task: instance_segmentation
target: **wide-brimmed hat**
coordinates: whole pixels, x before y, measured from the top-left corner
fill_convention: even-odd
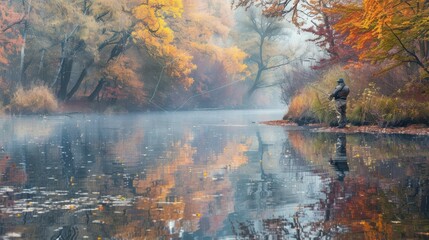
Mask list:
[[[344,83],[344,79],[340,78],[337,80],[337,83]]]

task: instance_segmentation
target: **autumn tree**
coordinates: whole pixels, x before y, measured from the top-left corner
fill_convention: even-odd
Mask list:
[[[133,14],[137,21],[136,25],[132,34],[135,39],[141,41],[149,54],[160,61],[162,66],[166,68],[166,71],[170,76],[180,80],[185,87],[189,87],[193,83],[193,79],[188,76],[196,67],[192,62],[192,57],[186,52],[180,49],[175,46],[175,40],[174,31],[171,29],[167,20],[169,18],[175,19],[180,18],[183,12],[183,5],[181,0],[167,1],[169,0],[161,0],[159,1],[148,1],[139,5],[133,9]]]
[[[11,4],[7,1],[0,1],[0,46],[1,44],[0,53],[0,70],[4,70],[0,77],[0,95],[1,97],[0,102],[8,102],[13,94],[12,89],[15,83],[6,78],[5,73],[8,68],[10,64],[10,59],[17,54],[22,44],[22,38],[19,32],[19,28],[25,17],[26,16],[18,12],[14,5]]]
[[[7,1],[0,1],[0,45],[2,46],[0,49],[0,65],[7,65],[9,62],[8,56],[11,54],[16,53],[22,43],[22,40],[19,33],[17,26],[18,25],[23,22],[25,16],[17,12],[15,8],[12,4]]]
[[[131,0],[133,1],[91,0],[78,1],[48,0],[46,1],[34,1],[3,3],[2,11],[12,11],[15,7],[21,11],[11,20],[5,19],[3,30],[12,31],[11,23],[17,29],[16,36],[22,40],[25,34],[25,45],[17,45],[15,52],[21,47],[21,55],[13,60],[17,66],[21,66],[20,77],[25,88],[30,88],[35,85],[46,85],[53,89],[59,100],[68,101],[76,95],[80,97],[87,96],[87,100],[110,99],[111,92],[123,99],[125,94],[131,99],[142,101],[147,94],[142,90],[143,86],[153,87],[153,93],[160,91],[174,91],[181,89],[195,93],[194,79],[198,74],[190,76],[196,68],[195,57],[201,57],[199,63],[209,65],[219,63],[226,75],[244,72],[246,67],[243,63],[245,54],[235,46],[217,42],[221,38],[226,39],[232,21],[224,19],[223,10],[231,10],[227,4],[213,1],[208,4],[211,12],[205,11],[211,18],[198,24],[204,15],[187,7],[186,19],[183,17],[185,9],[181,0],[170,2]],[[199,28],[208,33],[202,41],[190,38],[198,35]],[[186,27],[189,20],[196,27],[189,31]],[[216,82],[214,68],[203,68],[212,71],[211,79]],[[194,1],[186,1],[189,7]],[[164,89],[157,87],[163,85],[168,87]],[[119,73],[126,69],[126,74]],[[7,37],[12,37],[8,31]]]
[[[49,86],[60,101],[67,101],[77,97],[89,100],[104,99],[114,102],[128,95],[131,100],[145,102],[149,92],[154,96],[159,92],[164,96],[163,103],[174,104],[176,94],[184,93],[185,99],[195,96],[202,96],[202,100],[214,105],[220,102],[227,106],[230,95],[238,98],[237,90],[228,86],[241,82],[248,71],[244,59],[248,55],[231,41],[230,31],[234,24],[231,6],[220,0],[211,0],[203,3],[189,0],[161,1],[122,0],[118,1],[108,0],[46,0],[44,1],[5,1],[1,3],[2,25],[1,41],[6,46],[6,42],[15,39],[14,48],[10,45],[0,50],[1,63],[10,62],[18,67],[5,69],[9,73],[14,73],[25,89],[40,85]],[[234,99],[234,105],[238,105],[239,101]],[[215,96],[214,91],[221,94]],[[127,73],[121,75],[121,70]]]
[[[122,11],[123,2],[113,2],[108,0],[84,1],[71,1],[51,0],[31,2],[31,13],[27,22],[28,34],[28,40],[26,46],[29,53],[24,61],[26,66],[23,72],[28,71],[32,78],[27,80],[27,85],[38,84],[46,84],[55,90],[57,97],[61,100],[68,100],[75,94],[86,77],[89,69],[95,63],[100,66],[102,60],[101,46],[109,39],[128,29],[130,23],[128,14]],[[96,83],[98,79],[89,79]]]
[[[249,9],[253,6],[260,6],[263,10],[263,14],[269,17],[281,17],[291,13],[291,21],[297,25],[301,25],[302,23],[301,19],[299,14],[301,5],[307,2],[302,0],[293,0],[295,1],[287,0],[281,0],[277,1],[267,0],[233,0],[231,5],[237,8],[240,7],[244,7],[245,9]]]
[[[182,99],[185,105],[177,107],[185,107],[196,106],[213,107],[237,105],[241,105],[241,94],[236,91],[235,87],[239,85],[247,74],[247,65],[243,62],[248,55],[231,41],[231,32],[235,22],[233,12],[228,4],[221,0],[213,0],[205,2],[198,2],[188,0],[184,2],[184,12],[181,19],[172,24],[172,28],[175,29],[177,38],[177,46],[187,51],[193,58],[193,62],[198,66],[191,75],[195,81],[189,91],[180,91],[180,96],[176,96]],[[189,102],[188,99],[192,99],[193,96],[198,97],[198,101]]]
[[[136,106],[141,105],[144,100],[146,96],[146,92],[144,90],[144,83],[140,79],[138,72],[140,64],[132,54],[128,54],[120,58],[114,63],[109,64],[103,71],[103,77],[107,82],[102,93],[102,98],[107,101],[111,103],[115,103],[122,100],[127,99],[127,103],[131,103]]]
[[[119,59],[124,56],[129,48],[136,45],[132,41],[132,33],[137,29],[136,22],[132,9],[140,5],[141,1],[122,1],[100,0],[71,1],[51,0],[47,2],[36,2],[32,4],[32,12],[31,17],[28,21],[28,25],[31,35],[27,44],[28,57],[25,61],[26,71],[33,77],[27,81],[26,85],[41,84],[47,85],[54,89],[58,98],[65,101],[71,99],[77,92],[81,96],[87,94],[87,99],[91,101],[97,99],[103,92],[105,86],[125,87],[134,86],[139,94],[130,98],[141,99],[146,95],[140,92],[143,85],[142,78],[134,77],[128,80],[124,78],[120,79],[122,83],[118,86],[115,72],[124,67],[124,62],[129,62],[131,57],[137,63],[141,63],[134,54],[123,60]],[[131,68],[133,72],[122,76],[131,75],[136,76],[138,67],[135,63]],[[106,73],[112,73],[112,76],[107,76]],[[93,90],[88,92],[88,88]],[[143,47],[151,47],[147,45]]]
[[[357,59],[355,51],[348,45],[344,43],[344,34],[340,33],[333,28],[333,26],[339,19],[339,15],[331,11],[337,4],[343,2],[342,0],[313,0],[303,1],[299,0],[295,1],[278,1],[256,0],[237,0],[233,2],[235,7],[242,7],[249,8],[253,5],[261,5],[263,9],[263,14],[269,17],[283,17],[285,20],[293,22],[296,27],[305,32],[313,34],[313,36],[307,40],[313,42],[318,46],[325,51],[327,55],[319,60],[318,64],[313,66],[315,68],[321,68],[338,63],[345,63]]]
[[[301,53],[303,45],[292,46],[289,42],[284,40],[288,34],[286,30],[287,26],[282,22],[280,18],[271,18],[258,13],[256,9],[252,9],[247,12],[247,19],[241,23],[243,30],[241,35],[241,39],[249,55],[248,61],[253,73],[251,83],[245,98],[249,99],[256,90],[279,85],[280,83],[279,79],[276,81],[275,77],[266,75],[274,73],[273,71],[282,67],[289,65],[293,62],[303,58],[303,54]]]
[[[347,35],[345,42],[359,52],[359,59],[365,61],[378,62],[389,61],[391,66],[387,69],[398,66],[411,64],[415,66],[419,69],[421,78],[429,78],[429,46],[428,35],[429,24],[427,20],[429,13],[429,4],[427,1],[415,0],[410,1],[390,0],[374,1],[364,0],[361,4],[353,2],[346,4],[339,4],[334,7],[333,12],[341,16],[339,22],[335,24],[334,28],[340,32]]]
[[[323,68],[338,63],[342,64],[357,60],[356,51],[346,44],[344,42],[345,37],[343,33],[336,31],[333,26],[339,21],[339,15],[331,11],[337,3],[341,2],[341,0],[310,0],[305,2],[302,7],[307,15],[310,19],[306,24],[301,26],[301,29],[306,32],[313,34],[314,37],[310,38],[309,41],[313,42],[327,53],[327,56],[320,59],[316,66],[312,66],[315,68]]]

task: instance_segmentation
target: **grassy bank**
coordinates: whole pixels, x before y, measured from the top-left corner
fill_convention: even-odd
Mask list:
[[[394,80],[388,76],[384,78],[375,79],[370,77],[359,76],[358,71],[343,70],[337,66],[324,73],[316,82],[309,84],[294,95],[291,100],[288,111],[283,119],[295,122],[299,124],[322,123],[332,126],[336,126],[335,102],[328,100],[328,96],[335,86],[338,78],[345,78],[346,84],[350,86],[351,91],[348,101],[347,112],[347,116],[350,123],[357,126],[366,125],[377,125],[381,127],[396,127],[407,126],[413,124],[429,124],[429,82],[425,80],[418,81],[404,78]]]

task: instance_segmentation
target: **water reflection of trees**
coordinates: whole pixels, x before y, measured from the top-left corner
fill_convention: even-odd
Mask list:
[[[117,237],[132,239],[138,239],[144,236],[149,238],[170,237],[177,237],[199,231],[201,235],[207,235],[214,234],[220,227],[226,217],[227,213],[232,211],[231,184],[226,176],[229,170],[246,162],[246,158],[243,154],[247,147],[248,143],[239,141],[229,141],[222,152],[213,153],[207,153],[208,161],[194,161],[193,157],[199,146],[199,142],[193,142],[192,135],[172,144],[165,157],[172,160],[167,163],[152,169],[141,178],[135,179],[134,184],[138,194],[142,196],[136,203],[137,209],[144,216],[139,220],[135,220],[125,226],[118,231]]]
[[[320,177],[312,173],[312,167],[303,159],[295,154],[295,150],[287,140],[283,143],[268,141],[257,131],[258,148],[257,152],[249,156],[249,164],[238,171],[237,176],[235,199],[236,205],[234,214],[230,214],[228,218],[230,231],[237,239],[310,239],[320,237],[320,228],[315,227],[314,223],[323,219],[318,210],[311,213],[306,210],[310,205],[314,206],[317,202],[320,181]],[[275,137],[275,132],[270,134]]]
[[[428,235],[429,229],[429,195],[429,174],[428,161],[429,151],[427,138],[421,137],[386,135],[344,135],[293,131],[287,132],[288,140],[284,144],[282,152],[283,173],[267,175],[261,167],[261,184],[241,178],[238,189],[247,186],[249,195],[238,191],[236,198],[245,207],[237,209],[237,214],[228,216],[233,233],[239,238],[250,239],[268,238],[273,239],[332,239],[388,239],[421,238]],[[249,200],[263,203],[273,201],[273,193],[264,194],[265,198],[253,196],[265,185],[284,181],[285,177],[284,172],[293,165],[297,174],[300,168],[307,166],[313,173],[322,177],[322,195],[315,196],[320,200],[314,203],[302,204],[292,212],[284,214],[276,208],[288,205],[277,199],[273,206],[248,204]],[[267,149],[259,137],[259,151],[263,156]],[[285,189],[284,185],[280,188]]]
[[[286,133],[287,139],[282,144],[283,133],[271,128],[261,129],[259,133],[245,131],[232,133],[228,128],[167,127],[153,130],[140,119],[126,120],[111,118],[107,124],[102,118],[83,118],[63,120],[49,126],[49,134],[40,138],[21,135],[11,143],[2,136],[6,152],[0,152],[0,170],[3,175],[0,189],[1,211],[0,218],[3,224],[0,235],[11,231],[23,233],[24,238],[30,236],[37,239],[47,239],[62,236],[86,236],[90,239],[114,237],[123,239],[197,237],[227,236],[232,235],[250,238],[270,236],[274,239],[331,237],[351,238],[356,236],[369,239],[415,237],[428,231],[428,151],[426,138],[370,135],[347,135],[345,148],[349,172],[339,181],[337,167],[328,162],[338,152],[337,135],[294,131]]]
[[[9,145],[7,154],[18,164],[23,160],[27,168],[20,168],[28,177],[17,183],[19,188],[14,188],[15,194],[3,201],[11,203],[7,208],[11,215],[3,214],[0,217],[7,228],[0,231],[0,236],[12,231],[38,239],[45,239],[67,237],[80,239],[84,236],[93,239],[116,236],[125,239],[154,239],[166,237],[177,237],[182,234],[214,235],[223,223],[229,212],[233,211],[231,183],[228,177],[229,172],[247,162],[246,152],[252,142],[245,136],[229,134],[226,128],[216,132],[216,140],[222,143],[213,151],[207,150],[214,141],[206,131],[195,131],[191,128],[171,129],[167,128],[155,129],[142,127],[142,121],[133,122],[111,119],[107,125],[101,117],[83,119],[69,119],[52,126],[51,135],[33,141],[31,137],[24,137],[17,143]],[[0,191],[5,196],[10,193]],[[4,204],[1,210],[6,212]]]
[[[427,147],[429,142],[427,138],[421,137],[390,135],[347,135],[347,157],[351,171],[343,182],[334,180],[333,174],[327,179],[328,183],[325,190],[326,196],[317,207],[325,211],[325,220],[323,224],[325,234],[332,236],[351,237],[361,236],[367,239],[393,239],[407,237],[415,237],[428,233],[428,195],[429,183],[428,161],[429,151]],[[310,162],[323,164],[327,158],[322,156],[330,155],[334,150],[336,134],[323,134],[307,132],[289,132],[289,138],[291,143],[298,152]]]

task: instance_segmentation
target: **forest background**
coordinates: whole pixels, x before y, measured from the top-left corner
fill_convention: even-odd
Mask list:
[[[289,108],[284,118],[300,123],[336,123],[333,103],[328,101],[327,96],[335,85],[338,78],[344,78],[351,89],[348,111],[349,120],[355,125],[374,124],[385,126],[397,126],[429,122],[429,2],[420,0],[383,0],[379,1],[331,0],[298,0],[294,1],[242,0],[229,1],[219,0],[148,0],[1,0],[0,5],[0,101],[2,112],[17,114],[66,112],[123,112],[149,110],[165,111],[207,108],[239,108],[276,107],[279,99]]]

